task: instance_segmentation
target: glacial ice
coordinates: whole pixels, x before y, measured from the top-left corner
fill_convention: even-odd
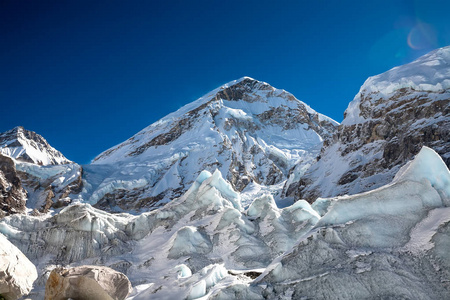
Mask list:
[[[206,296],[206,284],[205,280],[200,280],[200,281],[193,285],[189,294],[188,300],[189,299],[196,299],[204,296],[205,294]]]
[[[424,148],[413,161],[402,169],[391,184],[364,194],[326,199],[320,199],[311,205],[304,200],[280,209],[271,194],[259,194],[244,211],[240,196],[222,176],[220,172],[202,171],[185,194],[157,210],[136,215],[106,213],[87,204],[71,205],[54,214],[36,217],[21,215],[9,216],[0,220],[0,231],[15,244],[37,265],[40,275],[35,293],[39,295],[49,265],[61,265],[101,264],[119,269],[127,275],[135,288],[129,299],[228,299],[232,298],[261,299],[263,294],[269,299],[298,298],[330,298],[338,294],[345,299],[354,299],[378,294],[382,297],[413,297],[427,299],[427,293],[435,298],[446,298],[450,293],[436,278],[428,268],[439,268],[438,277],[445,279],[450,273],[445,267],[450,265],[445,237],[450,236],[447,194],[450,176],[447,168],[433,150]]]
[[[450,260],[448,253],[450,230],[450,214],[445,200],[450,174],[448,169],[436,153],[430,149],[424,148],[409,165],[405,166],[398,174],[395,181],[391,184],[363,194],[326,199],[321,199],[313,205],[323,216],[315,226],[305,235],[299,239],[296,245],[273,261],[251,286],[246,288],[247,293],[264,295],[271,299],[283,299],[283,295],[290,294],[294,299],[307,298],[326,298],[352,299],[373,298],[376,294],[378,298],[437,299],[447,299],[450,295],[450,291],[446,283],[450,272],[446,269]],[[220,295],[232,295],[242,290],[242,286],[235,284],[221,290]],[[436,170],[435,178],[430,170]]]
[[[185,226],[177,231],[175,238],[174,238],[172,246],[168,254],[168,258],[179,258],[183,256],[195,255],[202,254],[206,254],[212,250],[212,246],[211,242],[207,236],[198,231],[196,227],[190,226]]]
[[[428,147],[424,146],[418,154],[415,159],[403,166],[394,178],[393,182],[397,182],[407,180],[419,182],[423,182],[425,181],[429,182],[434,189],[439,193],[445,205],[450,205],[450,173],[443,160],[435,151]]]
[[[179,264],[181,265],[178,265],[174,268],[177,270],[178,274],[178,278],[186,278],[192,276],[192,272],[189,267],[184,264]]]

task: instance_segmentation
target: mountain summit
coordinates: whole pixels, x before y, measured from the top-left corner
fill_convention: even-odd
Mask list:
[[[54,165],[71,163],[63,154],[48,144],[48,142],[40,135],[32,131],[26,130],[21,125],[6,132],[0,134],[0,153],[13,158],[17,160],[41,165]]]
[[[123,209],[129,207],[124,201],[133,197],[137,192],[151,205],[158,205],[181,195],[203,170],[213,171],[218,168],[236,190],[241,191],[251,183],[268,186],[277,184],[286,179],[289,170],[297,163],[308,164],[318,155],[324,141],[330,139],[334,133],[338,123],[327,117],[318,113],[286,91],[275,88],[266,83],[248,77],[244,77],[217,88],[199,99],[183,107],[144,129],[126,141],[102,153],[93,161],[94,165],[106,164],[112,166],[117,170],[105,181],[99,185],[99,189],[93,193],[93,203],[103,200],[105,206],[117,205]],[[133,192],[124,192],[132,187]]]

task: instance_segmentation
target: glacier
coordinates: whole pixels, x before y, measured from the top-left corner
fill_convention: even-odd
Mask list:
[[[270,193],[257,198],[246,208],[240,205],[240,196],[218,170],[213,173],[203,171],[184,195],[155,210],[135,215],[124,213],[113,214],[95,208],[88,204],[76,203],[51,214],[36,216],[16,214],[0,219],[0,231],[26,255],[37,267],[39,276],[29,297],[36,299],[42,297],[46,278],[55,266],[105,265],[126,274],[134,288],[128,299],[185,299],[251,299],[320,298],[357,299],[379,295],[383,297],[428,299],[447,298],[450,294],[447,282],[450,259],[447,252],[449,234],[450,172],[440,157],[431,149],[424,147],[414,160],[402,168],[390,184],[362,194],[322,199],[312,205],[305,201],[299,201],[290,206],[279,209]]]

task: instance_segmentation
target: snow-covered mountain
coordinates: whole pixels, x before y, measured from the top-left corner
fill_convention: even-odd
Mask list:
[[[32,131],[27,130],[20,126],[6,132],[0,134],[0,153],[20,161],[32,163],[40,165],[54,165],[72,163],[68,159],[63,156],[62,153],[51,147],[45,139],[40,135]]]
[[[417,154],[423,145],[430,147],[440,154],[448,166],[450,165],[450,47],[446,47],[434,51],[408,64],[394,68],[382,74],[369,78],[349,105],[344,115],[345,117],[335,137],[335,141],[323,149],[320,160],[305,172],[301,166],[296,168],[285,188],[286,194],[311,201],[319,197],[329,197],[338,195],[358,193],[379,187],[390,182],[399,168]]]
[[[69,195],[81,192],[82,180],[81,182],[82,169],[79,165],[66,159],[63,154],[54,148],[40,135],[32,131],[27,130],[20,126],[0,134],[0,186],[3,196],[0,202],[0,209],[4,212],[9,213],[19,211],[23,212],[27,208],[35,211],[33,213],[46,212],[52,207],[64,206],[71,202]]]
[[[125,211],[147,207],[158,206],[183,194],[203,170],[213,172],[217,168],[237,191],[241,191],[247,188],[253,190],[278,184],[285,180],[290,169],[297,164],[308,166],[318,155],[324,140],[329,140],[334,133],[338,123],[327,117],[318,113],[286,91],[275,88],[266,83],[245,77],[222,86],[144,129],[126,141],[100,154],[86,170],[88,177],[90,171],[97,174],[102,166],[107,175],[102,181],[93,183],[89,202],[105,209],[120,209]]]
[[[336,129],[337,123],[316,112],[287,92],[247,77],[228,83],[144,129],[128,140],[98,156],[92,164],[81,167],[74,163],[40,165],[43,160],[25,162],[19,157],[0,155],[0,208],[9,215],[0,215],[0,238],[14,244],[14,265],[28,265],[21,252],[36,266],[38,277],[28,298],[39,299],[72,288],[59,286],[49,274],[68,273],[63,269],[80,266],[77,270],[97,270],[92,265],[109,267],[126,275],[134,288],[129,296],[129,282],[120,300],[174,299],[450,299],[450,191],[449,150],[450,47],[434,51],[412,63],[368,79],[345,113],[344,122]],[[36,275],[24,276],[20,269],[11,272],[9,259],[0,257],[0,274],[13,274],[5,280],[0,275],[0,295],[6,289],[19,291],[15,295],[27,294]],[[92,293],[104,294],[99,277],[92,279]],[[292,195],[316,200],[311,204],[301,199],[287,206]],[[84,279],[74,276],[64,282]],[[46,285],[51,287],[51,293],[45,293]],[[12,150],[15,142],[6,142]],[[345,193],[353,195],[331,196]]]

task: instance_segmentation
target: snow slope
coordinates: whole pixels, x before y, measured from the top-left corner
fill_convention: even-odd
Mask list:
[[[111,210],[124,210],[155,207],[183,194],[203,169],[212,172],[218,168],[232,186],[241,192],[251,182],[267,186],[279,183],[285,179],[291,167],[298,163],[305,165],[310,164],[318,154],[324,139],[331,138],[338,123],[318,113],[286,91],[274,88],[267,84],[247,77],[243,77],[222,86],[144,129],[126,141],[100,154],[86,170],[94,170],[97,165],[109,165],[109,174],[105,174],[106,178],[83,197],[100,208]]]

